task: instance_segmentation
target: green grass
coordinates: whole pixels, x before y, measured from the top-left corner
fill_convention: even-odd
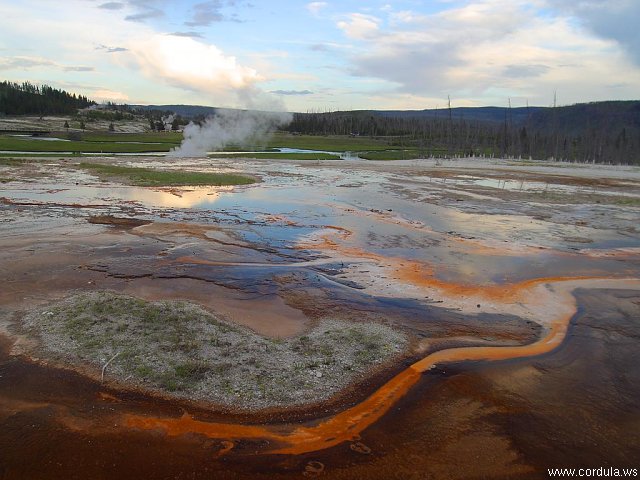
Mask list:
[[[120,179],[131,185],[140,186],[178,186],[211,185],[217,186],[228,185],[244,185],[254,183],[256,180],[250,177],[241,175],[200,172],[168,171],[100,164],[84,163],[80,163],[80,168],[87,169],[101,178],[106,179]]]
[[[9,151],[50,152],[76,152],[99,153],[124,153],[163,152],[169,151],[175,144],[166,143],[157,145],[153,145],[133,143],[100,142],[80,141],[47,141],[30,139],[18,138],[7,136],[0,136],[0,150]]]
[[[95,153],[103,154],[166,152],[179,145],[183,138],[182,133],[172,132],[125,133],[83,132],[79,141],[46,141],[22,137],[0,136],[0,151],[49,152]],[[390,145],[391,138],[352,137],[347,136],[293,135],[279,132],[272,136],[267,145],[251,146],[228,145],[225,151],[259,150],[283,147],[336,152],[366,152],[370,155],[384,151],[399,152],[398,148]],[[329,159],[338,159],[338,156],[324,153],[300,153],[294,154],[267,151],[249,155],[240,153],[229,158],[264,158],[306,160]],[[54,136],[64,138],[66,132],[58,132]],[[391,152],[388,157],[379,159],[396,159]]]
[[[291,153],[269,152],[259,152],[257,153],[244,153],[222,154],[218,154],[214,153],[209,155],[210,158],[243,158],[266,159],[278,159],[301,160],[337,160],[341,158],[337,155],[322,153]]]
[[[635,206],[640,206],[640,198],[634,197],[616,197],[613,201],[612,203],[616,205]]]
[[[115,157],[123,153],[127,153],[129,158],[139,156],[143,157],[155,152],[118,152],[120,153],[112,152],[86,152],[82,153],[78,152],[68,153],[50,153],[24,152],[12,152],[10,153],[0,153],[0,165],[3,158],[8,158],[16,160],[24,160],[28,163],[32,159],[45,158],[54,158],[58,159],[63,158],[73,158],[84,157],[88,158],[97,157]]]
[[[391,148],[387,139],[364,137],[338,136],[293,135],[284,133],[276,133],[268,143],[268,147],[273,148],[286,147],[303,149],[333,151],[339,152],[352,151],[362,151],[385,150]]]
[[[420,152],[410,140],[405,139],[401,145],[397,137],[355,137],[344,135],[294,135],[283,132],[276,132],[265,145],[244,146],[228,144],[224,151],[233,152],[248,150],[257,150],[261,152],[249,154],[240,153],[221,156],[212,153],[213,158],[240,158],[310,160],[318,160],[339,159],[337,155],[317,152],[309,153],[291,153],[269,152],[268,149],[284,148],[283,147],[332,152],[352,152],[362,158],[373,160],[395,160],[419,158],[421,156],[440,156],[447,153],[445,149],[435,148],[428,148]],[[83,132],[79,141],[45,141],[22,137],[0,136],[0,151],[49,152],[64,152],[98,154],[139,153],[166,152],[179,145],[183,138],[182,133],[174,132],[122,133],[95,132]],[[55,136],[64,137],[66,132],[58,132]],[[13,155],[33,155],[33,153],[21,154],[17,153]]]
[[[466,156],[468,153],[461,151],[449,151],[444,148],[427,148],[420,150],[414,148],[408,149],[393,149],[373,151],[363,152],[358,153],[360,157],[369,160],[399,160],[437,157],[444,157],[453,155]],[[480,155],[484,152],[479,152],[473,154]]]
[[[183,138],[182,132],[157,132],[135,133],[114,133],[92,132],[82,133],[83,141],[90,142],[142,142],[167,143],[175,145],[180,144]]]
[[[62,156],[79,156],[78,153],[61,155],[60,153],[33,153],[29,152],[25,153],[13,152],[11,153],[0,153],[0,165],[5,165],[8,163],[2,163],[8,160],[11,161],[16,161],[12,164],[22,163],[26,163],[30,162],[29,158],[59,158]]]
[[[415,150],[385,150],[383,151],[377,151],[360,153],[359,156],[362,158],[369,160],[397,160],[412,159],[419,158],[419,153]]]

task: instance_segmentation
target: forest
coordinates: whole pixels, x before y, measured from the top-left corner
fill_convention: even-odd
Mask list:
[[[484,156],[562,160],[593,163],[640,164],[640,101],[610,101],[546,108],[516,109],[492,107],[473,109],[451,109],[412,111],[362,111],[297,113],[287,130],[304,134],[394,137],[392,143],[400,148],[418,149],[420,156]]]
[[[77,96],[68,92],[45,85],[40,86],[27,82],[21,84],[5,81],[0,83],[0,114],[15,115],[36,114],[40,115],[63,114],[74,114],[78,109],[85,108],[96,103],[83,96]]]

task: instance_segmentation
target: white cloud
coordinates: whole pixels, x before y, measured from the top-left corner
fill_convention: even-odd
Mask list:
[[[105,99],[128,94],[131,102],[204,103],[231,106],[246,98],[270,96],[257,87],[272,91],[314,91],[313,95],[278,95],[303,110],[322,102],[341,107],[416,106],[451,96],[455,103],[505,103],[507,97],[529,99],[531,104],[549,104],[556,89],[562,102],[640,97],[640,29],[635,26],[640,14],[640,0],[440,0],[432,2],[374,2],[336,17],[326,15],[348,3],[303,1],[299,39],[285,41],[271,30],[256,29],[254,23],[228,23],[200,31],[184,27],[184,21],[213,22],[217,11],[233,21],[231,12],[249,4],[239,0],[191,0],[185,3],[166,0],[70,0],[60,3],[38,0],[23,0],[19,2],[0,2],[0,74],[11,81],[39,81],[60,87],[66,82],[86,85],[75,92],[93,96],[96,90],[106,90]],[[277,2],[266,7],[259,5],[247,10],[247,22],[268,11],[287,20],[287,6]],[[312,16],[333,19],[333,30],[319,24]],[[212,6],[208,11],[190,8],[197,4]]]
[[[156,35],[150,38],[134,42],[130,47],[130,51],[134,56],[139,66],[150,78],[164,81],[176,86],[210,94],[217,94],[254,87],[256,83],[263,80],[256,70],[238,64],[235,57],[225,55],[216,45],[208,45],[187,37],[178,37],[170,35]]]
[[[107,89],[100,89],[95,91],[92,95],[91,99],[98,101],[109,101],[119,103],[123,103],[128,101],[129,97],[125,93],[111,90]]]
[[[18,56],[14,57],[4,57],[0,58],[0,70],[27,69],[46,66],[56,66],[54,61],[40,57]]]
[[[66,72],[91,72],[95,70],[95,68],[91,66],[84,66],[64,65],[49,59],[41,57],[19,56],[15,56],[13,57],[0,57],[0,70],[28,70],[28,69],[45,67],[52,68]]]
[[[314,1],[316,2],[311,2],[306,5],[307,10],[313,15],[318,16],[322,10],[328,6],[328,2],[318,1]]]
[[[540,16],[534,2],[498,0],[479,0],[429,16],[409,11],[389,13],[389,27],[383,28],[381,20],[359,14],[350,14],[350,21],[337,24],[348,37],[362,40],[361,49],[351,57],[351,73],[357,77],[378,78],[390,82],[388,93],[397,92],[416,96],[445,98],[449,94],[457,98],[495,98],[502,101],[508,97],[530,98],[533,102],[549,98],[554,90],[567,92],[568,101],[589,98],[619,98],[623,91],[611,92],[603,88],[611,82],[611,72],[617,72],[632,84],[640,79],[640,70],[631,65],[615,42],[596,37],[566,17]],[[626,86],[629,98],[634,96],[633,87]]]
[[[366,39],[374,37],[378,32],[381,21],[379,18],[369,15],[358,13],[353,13],[348,15],[348,21],[339,21],[337,25],[348,37],[355,39]]]
[[[598,0],[584,0],[578,1],[570,0],[547,0],[547,4],[563,13],[575,16],[590,30],[601,37],[614,40],[619,43],[636,63],[640,65],[640,31],[638,27],[640,20],[640,3],[636,0],[610,0],[605,2]]]
[[[63,9],[45,4],[42,14],[35,15],[26,22],[10,21],[16,18],[24,18],[24,8],[18,4],[0,4],[0,26],[6,34],[0,42],[0,47],[6,41],[13,56],[0,57],[0,71],[6,79],[14,81],[32,80],[57,85],[76,83],[85,85],[73,91],[101,100],[128,101],[142,103],[175,102],[213,104],[224,106],[242,106],[257,105],[282,109],[282,102],[275,104],[271,95],[258,88],[258,84],[266,80],[255,65],[242,62],[215,46],[193,37],[162,34],[149,25],[142,23],[132,24],[123,17],[133,8],[143,9],[164,6],[161,0],[143,2],[123,1],[126,6],[122,9],[99,8],[99,4],[82,0],[73,0],[72,8]],[[93,87],[85,78],[79,83],[80,75],[90,77]],[[281,85],[270,85],[270,89],[277,89]],[[18,45],[25,45],[22,52]],[[95,21],[98,13],[101,21]]]

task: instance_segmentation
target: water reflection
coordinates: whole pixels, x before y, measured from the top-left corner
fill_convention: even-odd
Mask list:
[[[233,186],[223,186],[219,187],[201,187],[177,188],[179,187],[156,189],[134,188],[129,188],[124,191],[124,195],[127,199],[137,201],[149,206],[173,208],[195,208],[203,205],[210,206],[220,199],[224,194],[233,190]]]

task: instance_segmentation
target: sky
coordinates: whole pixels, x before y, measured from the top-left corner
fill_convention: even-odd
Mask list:
[[[361,109],[420,109],[445,107],[450,97],[452,106],[552,106],[555,96],[559,105],[606,100],[640,99],[640,0],[413,0],[359,1],[161,0],[24,0],[0,2],[0,80],[46,84],[103,101],[133,104],[188,104],[307,112]]]

